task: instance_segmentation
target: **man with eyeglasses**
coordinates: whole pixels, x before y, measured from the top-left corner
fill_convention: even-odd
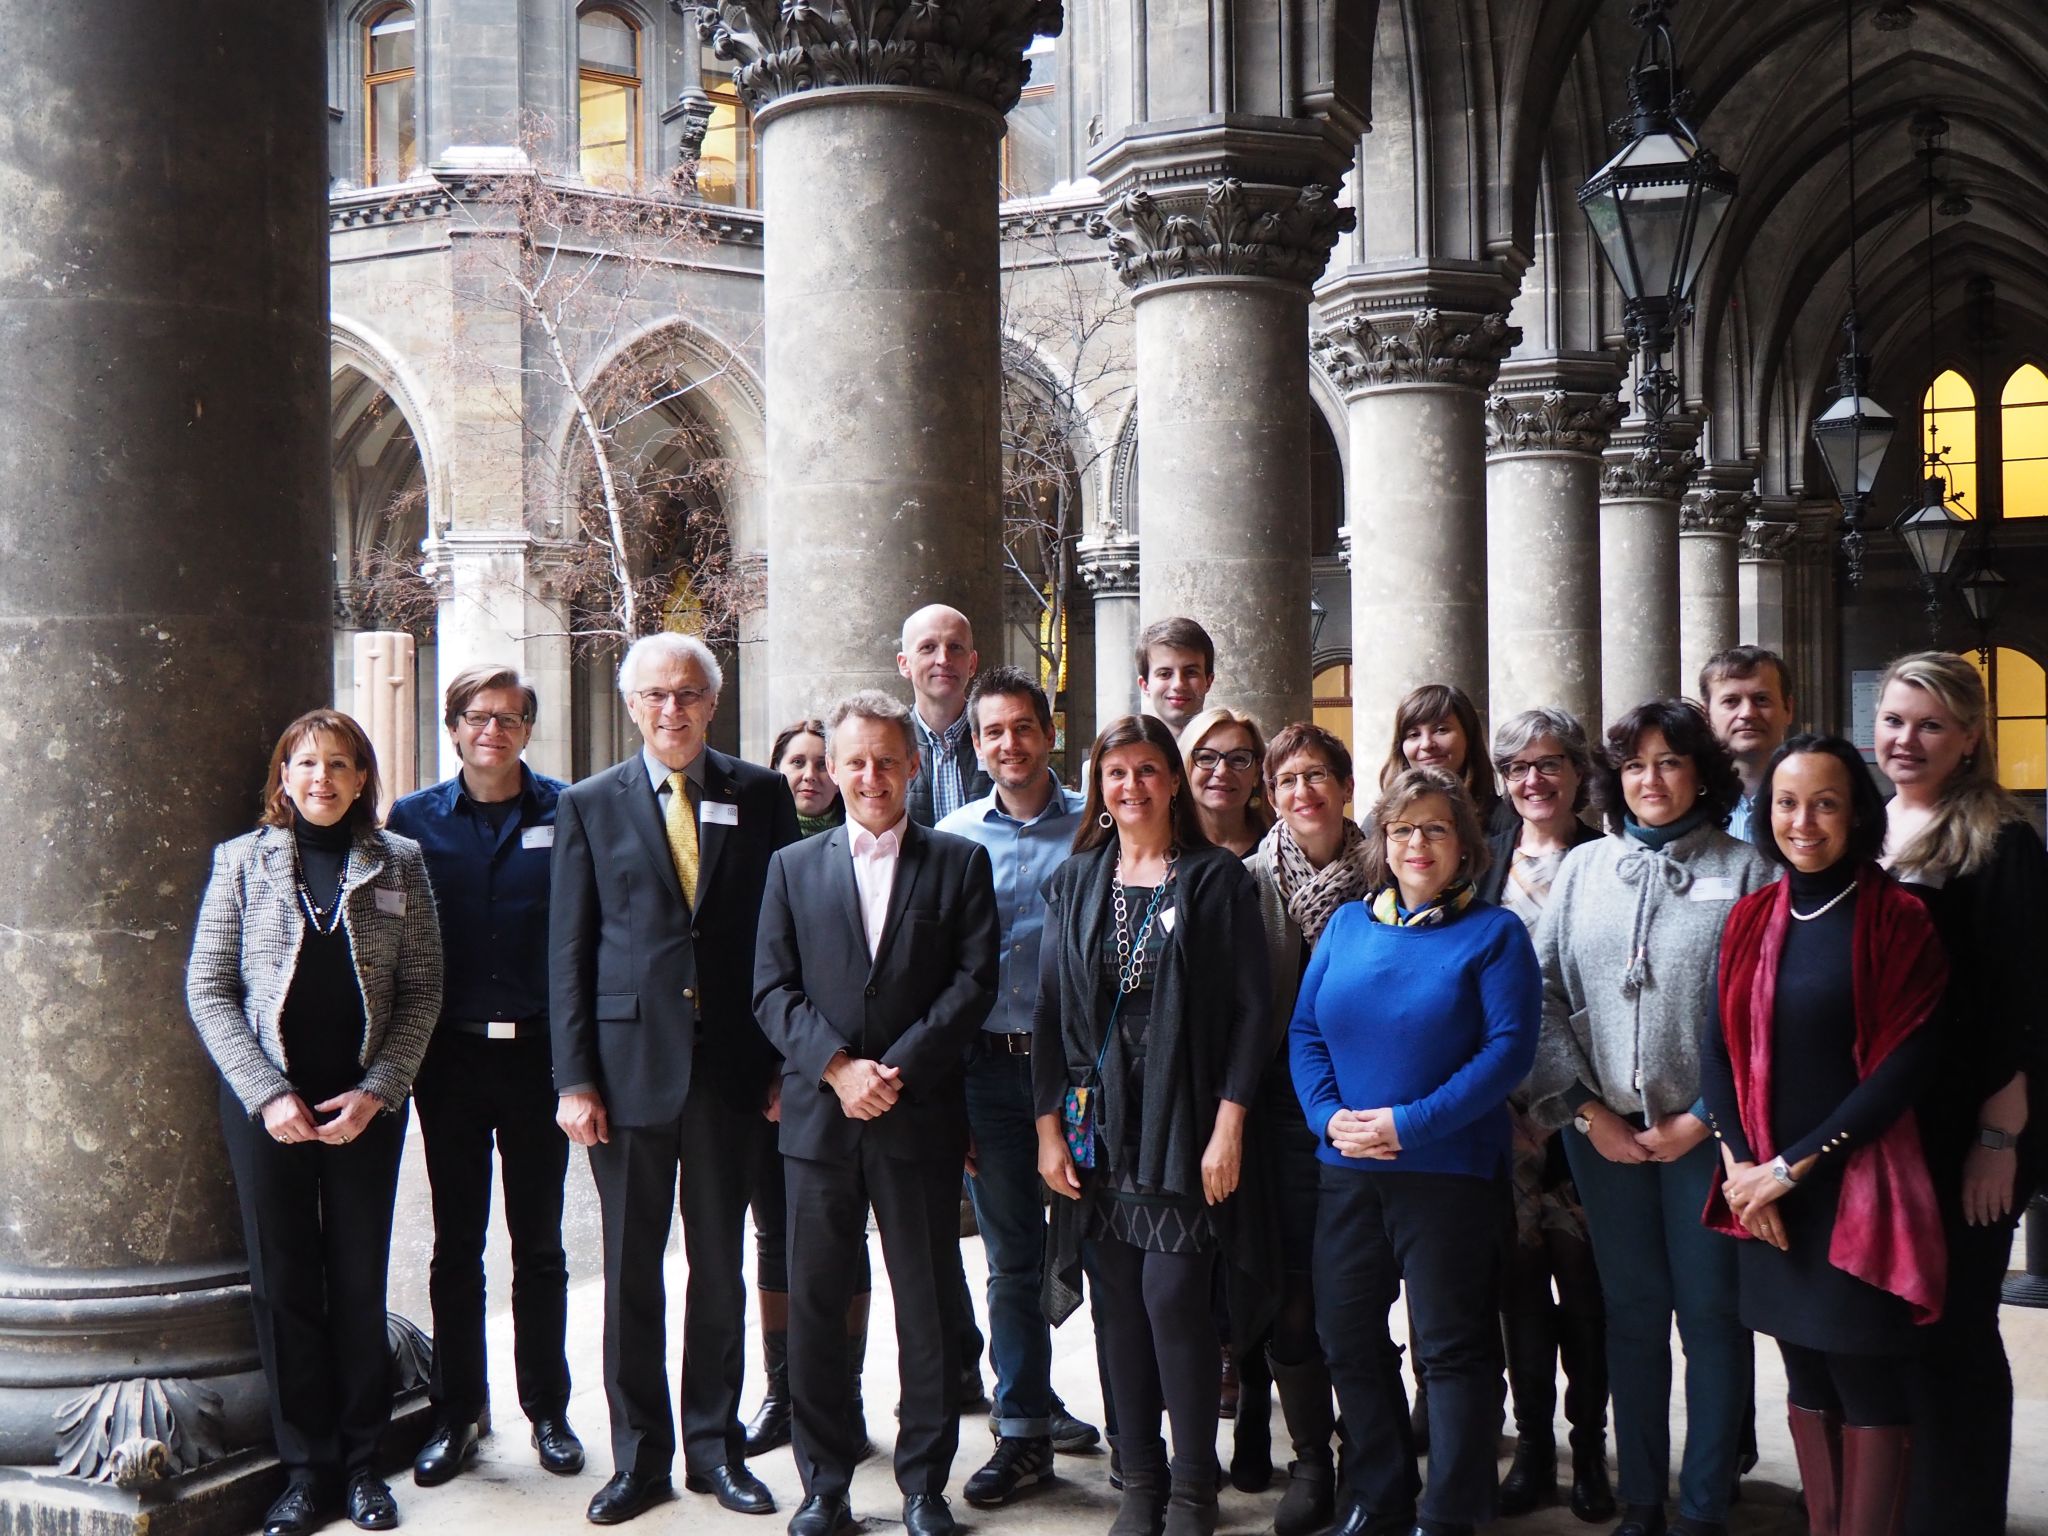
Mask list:
[[[588,1153],[603,1212],[605,1371],[615,1472],[587,1510],[593,1524],[619,1523],[670,1497],[676,1438],[666,1370],[664,1256],[679,1185],[688,1281],[683,1321],[681,1418],[686,1487],[742,1514],[772,1514],[772,1495],[746,1467],[739,1409],[744,1331],[743,1225],[779,1059],[752,1016],[752,964],[769,859],[800,836],[794,803],[782,775],[709,749],[704,738],[717,706],[722,673],[712,651],[697,638],[665,632],[635,640],[619,668],[619,687],[644,745],[626,761],[577,784],[561,795],[551,898],[551,1012],[558,1123]]]
[[[441,1016],[414,1086],[435,1223],[430,1289],[435,1347],[429,1392],[436,1423],[413,1468],[418,1486],[449,1481],[475,1457],[487,1397],[484,1258],[496,1142],[513,1260],[514,1359],[518,1391],[543,1468],[564,1476],[582,1470],[585,1454],[566,1417],[571,1384],[565,1349],[567,1269],[561,1234],[568,1142],[555,1122],[547,1014],[547,942],[550,867],[560,782],[533,772],[523,761],[537,707],[536,693],[513,668],[487,664],[462,670],[448,685],[444,719],[460,768],[449,780],[398,800],[387,827],[420,843],[434,891],[443,944],[445,984]]]

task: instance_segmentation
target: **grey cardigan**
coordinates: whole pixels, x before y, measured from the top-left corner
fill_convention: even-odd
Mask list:
[[[297,963],[306,921],[298,898],[292,832],[266,825],[215,848],[212,875],[200,910],[187,975],[187,1009],[217,1068],[253,1118],[270,1101],[292,1091],[280,1030],[281,1013]],[[404,1104],[438,1018],[442,991],[442,949],[434,899],[418,843],[374,828],[358,831],[343,876],[342,912],[364,1005],[363,1084],[391,1112]]]
[[[1243,862],[1256,884],[1262,926],[1268,951],[1272,1001],[1271,1026],[1274,1036],[1272,1048],[1279,1051],[1287,1035],[1297,995],[1301,972],[1299,958],[1303,935],[1291,917],[1280,889],[1274,861],[1263,844]]]
[[[1581,845],[1566,856],[1533,936],[1544,977],[1544,1016],[1536,1060],[1526,1088],[1534,1118],[1548,1127],[1567,1125],[1587,1092],[1620,1114],[1640,1113],[1650,1121],[1690,1108],[1698,1098],[1700,1031],[1715,1014],[1719,943],[1727,913],[1737,899],[1770,882],[1776,872],[1753,847],[1713,827],[1702,827],[1657,851],[1619,834]]]

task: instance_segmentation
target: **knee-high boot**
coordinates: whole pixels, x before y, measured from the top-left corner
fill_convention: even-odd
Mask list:
[[[1319,1354],[1297,1364],[1271,1363],[1292,1448],[1288,1485],[1273,1518],[1276,1536],[1306,1536],[1329,1525],[1334,1516],[1336,1480],[1332,1442],[1337,1430],[1331,1381],[1326,1363]]]
[[[1844,1447],[1842,1425],[1832,1414],[1787,1403],[1788,1422],[1800,1473],[1810,1536],[1839,1536],[1842,1493]]]
[[[1839,1536],[1898,1536],[1903,1528],[1910,1466],[1910,1430],[1904,1426],[1861,1427],[1845,1425],[1840,1428],[1841,1478]]]
[[[759,1409],[744,1431],[745,1454],[751,1458],[790,1443],[793,1411],[788,1382],[787,1348],[789,1307],[787,1293],[761,1290],[759,1294],[763,1358],[768,1390]]]

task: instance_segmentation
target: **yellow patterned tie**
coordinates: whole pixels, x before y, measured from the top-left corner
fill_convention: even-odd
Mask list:
[[[668,779],[671,795],[666,812],[666,836],[684,896],[693,912],[697,902],[700,853],[697,824],[685,774],[674,771]]]

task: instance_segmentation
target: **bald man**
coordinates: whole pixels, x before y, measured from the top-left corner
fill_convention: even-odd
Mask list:
[[[908,814],[919,825],[930,827],[965,804],[989,793],[993,785],[977,759],[965,705],[968,687],[979,666],[971,625],[965,615],[950,606],[935,604],[916,610],[903,624],[897,663],[900,675],[910,682],[914,697],[913,719],[920,769],[909,787]]]

